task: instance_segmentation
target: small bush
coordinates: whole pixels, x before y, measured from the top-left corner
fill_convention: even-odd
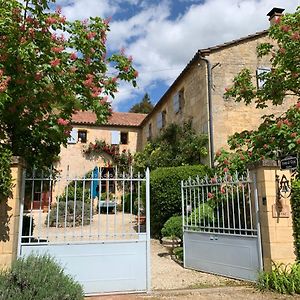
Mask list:
[[[153,237],[161,237],[161,230],[165,222],[174,215],[181,214],[181,180],[187,180],[189,177],[202,176],[206,175],[209,171],[208,167],[201,165],[196,165],[194,166],[168,167],[169,168],[159,168],[151,172],[150,181],[150,196],[151,202],[150,206],[151,222],[151,233]]]
[[[214,218],[214,208],[210,206],[210,203],[208,202],[204,203],[201,203],[198,207],[193,210],[188,219],[188,224],[190,224],[198,226],[202,226],[205,224],[212,223]]]
[[[259,277],[257,285],[260,290],[269,290],[277,292],[284,294],[300,294],[300,263],[296,263],[292,265],[274,264],[271,272],[262,272]]]
[[[78,201],[83,201],[83,198],[85,203],[90,203],[91,198],[90,189],[90,188],[86,186],[84,190],[82,184],[83,183],[78,183],[75,190],[75,186],[74,184],[70,184],[65,190],[64,194],[58,198],[60,202],[66,201],[67,198],[68,200],[69,201],[74,201],[75,199]]]
[[[11,270],[5,272],[0,275],[0,300],[84,300],[83,290],[80,284],[74,281],[70,276],[65,274],[62,268],[49,256],[31,256],[16,260],[13,264]]]
[[[183,251],[183,247],[178,247],[174,249],[173,252],[174,255],[176,259],[182,262],[183,262],[183,255],[184,257],[183,253],[184,249]]]
[[[165,237],[169,237],[173,239],[179,238],[181,244],[182,244],[183,238],[182,218],[182,216],[173,216],[167,220],[163,227],[161,231],[162,236]]]
[[[59,227],[65,227],[65,220],[66,222],[66,227],[70,227],[74,226],[74,221],[76,226],[81,226],[83,221],[83,225],[88,225],[91,221],[91,207],[90,203],[85,203],[83,208],[83,201],[76,201],[76,205],[72,200],[67,202],[62,202],[55,203],[50,212],[49,213],[49,226],[52,227],[58,226]],[[45,222],[46,226],[48,223],[48,215]],[[67,212],[66,209],[66,203],[67,203]],[[82,217],[82,215],[84,209],[84,213]]]
[[[291,206],[292,208],[293,225],[294,231],[294,237],[296,252],[297,259],[300,260],[300,180],[295,180],[297,181],[293,181],[292,188]]]
[[[132,214],[137,215],[138,211],[138,205],[137,196],[134,192],[132,195],[132,205],[131,203],[131,195],[132,194],[128,193],[124,195],[124,212],[127,213],[131,213],[131,208],[132,210]],[[141,200],[140,206],[142,206],[142,202]],[[123,202],[123,197],[122,200]],[[132,209],[131,207],[132,206]]]

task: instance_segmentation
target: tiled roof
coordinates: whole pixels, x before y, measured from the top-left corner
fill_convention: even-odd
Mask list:
[[[135,113],[113,112],[111,116],[108,119],[107,123],[104,124],[104,126],[108,126],[112,125],[119,126],[129,126],[138,127],[147,115],[145,114]],[[75,124],[88,124],[92,125],[96,124],[96,119],[97,121],[96,115],[94,112],[88,111],[81,111],[72,115],[72,123]]]
[[[267,35],[268,31],[269,30],[262,30],[264,31],[257,32],[253,34],[248,35],[234,40],[210,47],[209,48],[199,49],[200,54],[203,53],[212,52],[226,47],[231,46],[238,43],[246,41],[250,39],[251,39],[265,35]]]

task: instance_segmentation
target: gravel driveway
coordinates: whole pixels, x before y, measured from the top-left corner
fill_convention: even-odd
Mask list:
[[[167,248],[161,245],[158,240],[151,240],[151,257],[152,289],[155,290],[177,289],[198,288],[218,286],[223,286],[236,284],[240,284],[240,281],[238,281],[219,276],[187,269],[183,268],[183,267],[172,260]]]
[[[149,294],[143,294],[109,295],[94,297],[88,297],[87,300],[161,300],[165,299],[176,300],[193,300],[191,299],[220,300],[244,299],[251,300],[285,300],[300,299],[300,296],[291,296],[272,293],[262,293],[250,286],[248,286],[243,282],[214,275],[185,269],[171,259],[167,249],[156,240],[151,240],[151,247],[152,287],[152,292]]]

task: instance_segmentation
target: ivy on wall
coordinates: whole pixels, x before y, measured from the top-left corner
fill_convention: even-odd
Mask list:
[[[12,154],[10,150],[5,148],[0,144],[0,152],[1,156],[0,163],[0,203],[3,199],[7,199],[11,194],[12,182],[12,178],[10,166],[11,164]]]
[[[112,160],[112,163],[117,166],[121,172],[124,171],[128,170],[132,163],[133,158],[131,152],[128,150],[123,149],[121,153],[118,145],[111,145],[107,143],[103,140],[97,140],[93,143],[89,143],[89,145],[83,151],[84,154],[89,157],[96,157],[101,155],[105,153],[111,156]]]

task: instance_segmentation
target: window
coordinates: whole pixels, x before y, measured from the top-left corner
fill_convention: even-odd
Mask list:
[[[183,89],[181,90],[177,93],[175,94],[173,98],[173,102],[174,112],[177,113],[182,111],[184,104],[184,91]]]
[[[151,141],[152,137],[152,125],[151,122],[148,126],[147,139],[149,141]]]
[[[126,145],[128,144],[128,132],[121,132],[120,138],[121,142],[121,144]]]
[[[263,78],[264,74],[270,73],[271,69],[267,67],[260,67],[262,68],[258,68],[256,71],[257,82],[257,86],[259,89],[262,88],[266,81],[267,80]]]
[[[70,144],[76,144],[78,140],[78,130],[74,128],[73,128],[70,133],[70,135],[67,140],[67,143]]]
[[[165,127],[166,125],[166,110],[162,111],[162,112],[158,114],[157,119],[157,128],[160,129]]]
[[[159,113],[157,117],[157,127],[158,129],[162,128],[162,113]]]
[[[112,131],[111,134],[111,143],[112,145],[116,145],[120,144],[120,131]]]
[[[78,130],[78,141],[82,143],[86,143],[87,141],[87,131],[85,130]]]

